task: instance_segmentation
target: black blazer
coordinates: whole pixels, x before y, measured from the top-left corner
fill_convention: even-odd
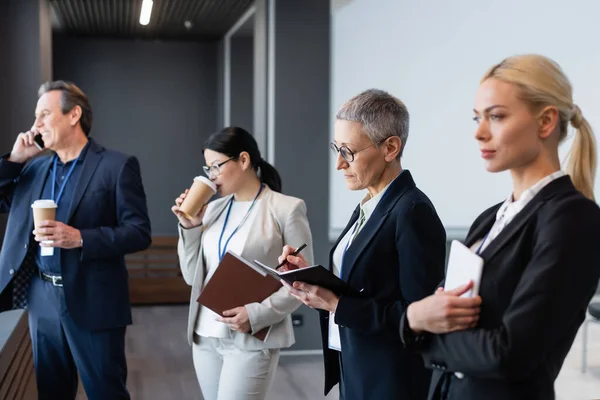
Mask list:
[[[142,250],[148,247],[151,241],[151,231],[138,159],[104,148],[91,139],[83,163],[69,211],[67,224],[80,230],[84,247],[60,251],[62,274],[67,308],[74,321],[86,330],[106,329],[132,324],[128,279],[124,258],[125,254]],[[24,165],[8,162],[6,158],[0,158],[0,212],[9,214],[5,237],[0,254],[0,292],[4,292],[4,298],[10,297],[13,276],[21,266],[28,251],[37,251],[37,243],[35,249],[29,249],[33,226],[31,205],[41,194],[46,177],[51,169],[51,155],[43,155]],[[2,304],[7,309],[13,304]]]
[[[342,277],[360,296],[341,296],[335,315],[335,321],[340,327],[340,332],[346,400],[386,399],[395,400],[425,400],[429,386],[431,374],[424,366],[421,357],[406,350],[397,334],[401,316],[408,304],[431,294],[444,275],[445,249],[445,231],[432,203],[416,186],[409,171],[405,170],[390,186],[371,216],[352,243],[345,256]],[[339,352],[328,349],[328,312],[320,311],[325,368],[325,395],[340,380]],[[358,207],[330,254],[330,268],[335,247],[358,218],[360,212]]]
[[[422,343],[422,353],[427,366],[434,369],[429,399],[441,399],[440,390],[446,385],[449,399],[530,400],[547,400],[555,398],[553,385],[585,315],[587,306],[594,293],[600,277],[600,208],[574,188],[569,177],[565,176],[554,180],[541,190],[486,248],[481,255],[485,261],[480,289],[482,303],[479,326],[474,329],[442,335],[432,335]],[[486,235],[494,223],[499,205],[495,205],[477,218],[470,230],[465,245],[470,246]],[[464,373],[464,379],[458,379],[454,374],[455,370]],[[410,343],[407,330],[402,330],[401,334]]]

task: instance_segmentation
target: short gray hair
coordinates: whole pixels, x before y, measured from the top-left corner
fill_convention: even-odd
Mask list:
[[[51,91],[61,91],[61,110],[63,114],[65,114],[72,110],[75,106],[80,106],[82,113],[79,121],[83,131],[87,137],[89,135],[91,130],[93,115],[92,110],[87,95],[78,87],[73,83],[60,80],[55,81],[50,81],[42,84],[38,91],[38,97],[40,97],[44,94]]]
[[[343,105],[336,115],[336,119],[362,123],[363,131],[374,145],[378,145],[389,137],[396,136],[400,138],[401,142],[401,147],[399,157],[401,157],[408,138],[409,126],[409,114],[406,106],[402,101],[385,91],[377,89],[369,89],[350,99]]]

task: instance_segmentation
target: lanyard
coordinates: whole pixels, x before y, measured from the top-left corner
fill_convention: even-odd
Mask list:
[[[61,198],[65,189],[67,183],[72,174],[77,163],[78,162],[79,156],[74,160],[63,182],[59,191],[58,196],[55,197],[56,177],[57,172],[57,168],[58,156],[55,155],[53,166],[52,177],[52,181],[51,196],[53,201],[58,205]]]
[[[230,241],[235,234],[247,219],[255,204],[265,185],[261,185],[250,207],[240,223],[234,230],[226,241],[225,246],[222,250],[222,241],[231,211],[234,199],[233,197],[230,199],[223,227],[219,239],[218,248],[219,262],[223,259]]]
[[[475,254],[480,255],[480,254],[482,251],[482,249],[491,231],[491,229],[485,236],[477,249]]]
[[[476,252],[477,255],[481,255],[479,254],[484,250],[482,250],[485,243],[489,237],[491,233],[495,228],[498,229],[496,225],[500,223],[504,224],[504,220],[506,212],[506,210],[505,210],[500,217],[492,226],[488,232],[483,239]],[[505,225],[503,227],[499,229],[504,229]]]

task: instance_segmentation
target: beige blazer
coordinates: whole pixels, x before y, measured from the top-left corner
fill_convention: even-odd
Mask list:
[[[308,246],[302,253],[309,263],[313,263],[312,237],[306,213],[306,206],[303,200],[278,193],[266,186],[257,207],[257,214],[253,222],[252,230],[244,246],[241,256],[249,260],[258,260],[270,265],[276,265],[281,254],[283,246],[287,244],[296,247],[306,242]],[[283,348],[291,346],[295,341],[290,314],[302,304],[292,297],[286,288],[282,288],[260,303],[246,304],[252,331],[257,332],[266,327],[271,327],[264,342],[248,334],[230,331],[230,336],[237,347],[243,350],[255,350],[271,348]],[[216,221],[220,214],[224,211],[231,196],[227,196],[210,203],[204,216],[202,225],[188,230],[179,226],[178,252],[182,274],[186,282],[192,287],[187,331],[188,343],[192,344],[195,324],[201,310],[197,300],[204,285],[205,269],[203,254],[203,232]]]

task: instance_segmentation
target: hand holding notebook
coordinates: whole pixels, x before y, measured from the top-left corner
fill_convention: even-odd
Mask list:
[[[484,262],[482,258],[473,252],[467,247],[458,241],[454,240],[451,244],[450,252],[444,287],[445,291],[456,289],[458,287],[466,284],[471,280],[473,283],[473,288],[462,295],[461,297],[474,297],[479,294],[479,290]]]
[[[281,283],[251,263],[231,251],[227,251],[217,269],[200,294],[198,302],[210,309],[222,317],[227,317],[222,312],[256,302],[260,303],[282,287]],[[265,327],[262,331],[254,333],[254,336],[261,340],[265,340],[269,329]]]
[[[297,281],[326,288],[336,294],[337,296],[350,294],[350,289],[347,283],[322,266],[318,265],[308,266],[304,268],[300,268],[281,272],[262,263],[254,259],[254,264],[259,267],[265,272],[271,276],[279,280],[283,280],[291,285]]]

